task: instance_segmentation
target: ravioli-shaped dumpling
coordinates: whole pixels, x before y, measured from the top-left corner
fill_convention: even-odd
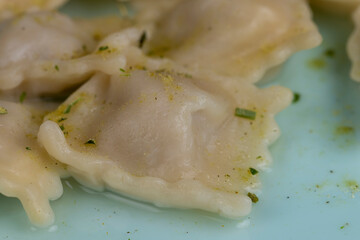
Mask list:
[[[46,93],[56,93],[81,83],[97,71],[113,74],[118,73],[120,68],[124,68],[129,65],[150,65],[153,61],[157,67],[157,62],[167,62],[147,58],[139,47],[139,41],[144,31],[138,27],[129,28],[113,33],[101,40],[102,35],[97,39],[94,35],[100,23],[109,22],[113,24],[115,19],[105,19],[91,20],[88,24],[83,21],[75,23],[61,14],[45,12],[26,16],[17,21],[9,21],[3,25],[3,29],[0,33],[0,43],[2,47],[0,51],[0,90],[8,90],[18,88],[22,89],[34,95]],[[119,25],[103,28],[102,33],[109,33],[130,23],[118,23]],[[96,46],[96,39],[101,41]]]
[[[211,0],[184,0],[165,16],[159,20],[152,35],[152,39],[147,46],[150,55],[167,57],[194,71],[208,72],[210,76],[215,73],[221,75],[238,77],[248,82],[255,82],[261,79],[267,70],[282,63],[291,55],[297,51],[314,47],[320,44],[321,37],[311,18],[311,13],[305,0],[229,0],[225,1]]]
[[[22,105],[5,101],[0,101],[0,128],[1,132],[0,139],[0,147],[1,151],[0,158],[0,193],[6,196],[19,198],[31,222],[36,225],[41,226],[46,226],[52,224],[54,220],[54,214],[49,204],[49,200],[54,200],[60,197],[63,191],[60,176],[65,174],[61,169],[64,165],[52,159],[46,152],[37,142],[37,132],[42,121],[43,112],[33,108],[26,107]]]
[[[27,15],[4,22],[1,26],[0,37],[0,76],[0,89],[4,90],[8,89],[12,89],[23,83],[26,84],[31,83],[29,87],[34,91],[42,92],[47,91],[49,92],[61,90],[84,80],[85,76],[74,74],[66,76],[62,76],[60,67],[55,62],[75,59],[94,49],[96,44],[88,33],[82,30],[67,17],[58,13],[52,12],[42,12]]]
[[[360,7],[354,12],[353,19],[353,20],[355,24],[355,29],[351,36],[347,45],[347,50],[349,57],[350,58],[352,62],[351,73],[351,78],[355,80],[356,81],[360,81]]]
[[[10,18],[11,17],[22,14],[26,12],[33,12],[47,10],[52,10],[57,8],[64,4],[67,0],[0,0],[0,19]]]
[[[121,72],[111,77],[103,74],[98,74],[74,93],[71,97],[54,112],[48,115],[45,122],[41,125],[38,138],[49,154],[61,162],[68,165],[68,170],[82,183],[98,190],[109,189],[160,206],[201,209],[218,213],[227,217],[237,217],[249,214],[252,194],[259,186],[258,175],[254,175],[254,169],[260,170],[268,164],[271,158],[267,148],[279,135],[279,130],[274,120],[274,114],[288,105],[291,100],[291,93],[287,89],[276,87],[260,90],[250,84],[240,84],[231,92],[226,91],[220,86],[207,79],[195,79],[185,74],[165,71],[152,72],[139,70]]]
[[[360,4],[360,0],[309,0],[309,2],[313,5],[331,12],[334,13],[343,14],[347,14],[354,11],[359,4]]]

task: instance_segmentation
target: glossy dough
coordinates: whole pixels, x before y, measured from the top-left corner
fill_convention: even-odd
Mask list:
[[[43,12],[34,14],[26,15],[20,18],[7,21],[2,23],[2,30],[0,33],[0,42],[1,46],[0,53],[0,89],[5,90],[14,88],[22,84],[28,84],[29,91],[42,92],[55,92],[80,82],[84,79],[84,75],[75,74],[61,75],[60,68],[56,63],[60,61],[69,61],[86,54],[86,49],[94,49],[95,43],[89,35],[80,29],[67,17],[58,13],[48,12]]]
[[[50,224],[54,221],[54,214],[49,204],[49,200],[55,200],[61,196],[63,190],[60,178],[59,168],[61,164],[52,160],[45,150],[38,145],[36,138],[41,119],[42,112],[34,109],[30,112],[27,107],[19,104],[4,101],[0,101],[0,106],[8,110],[8,114],[0,115],[0,147],[1,151],[0,158],[0,193],[10,197],[15,197],[19,199],[24,207],[29,218],[34,225],[43,226]]]
[[[115,18],[92,20],[87,24],[82,21],[74,22],[59,13],[42,13],[27,15],[18,20],[10,21],[3,23],[3,30],[0,34],[0,43],[2,47],[0,51],[0,90],[7,90],[21,88],[32,94],[55,93],[81,83],[97,71],[101,71],[112,74],[118,72],[119,68],[123,68],[130,64],[146,64],[147,59],[138,47],[138,41],[143,31],[137,28],[128,28],[110,35],[103,39],[103,34],[108,34],[131,24],[124,22],[117,22]],[[101,32],[97,31],[99,24],[106,22],[114,24],[110,27],[105,28]],[[94,35],[100,34],[99,39],[95,39]]]
[[[311,19],[311,14],[306,2],[302,0],[244,0],[240,1],[236,0],[219,1],[215,0],[184,0],[158,22],[149,45],[147,47],[150,55],[167,57],[181,64],[194,71],[201,71],[224,76],[233,76],[248,82],[255,82],[261,79],[267,70],[282,63],[290,56],[297,51],[314,47],[320,44],[321,37]]]
[[[260,90],[251,85],[243,84],[229,94],[210,81],[190,78],[178,73],[163,72],[159,73],[135,70],[123,76],[109,76],[98,74],[70,97],[58,110],[47,116],[39,131],[39,140],[51,156],[69,166],[69,171],[82,183],[98,190],[107,188],[144,201],[148,201],[160,206],[202,209],[218,213],[227,217],[237,217],[247,215],[251,208],[251,201],[246,194],[259,188],[258,176],[252,176],[249,171],[250,167],[262,169],[269,163],[271,158],[267,148],[279,135],[279,130],[274,120],[273,115],[288,105],[291,100],[291,93],[286,89],[279,87]],[[233,116],[236,106],[256,111],[257,117],[255,121]],[[70,112],[66,113],[69,106],[72,106]]]

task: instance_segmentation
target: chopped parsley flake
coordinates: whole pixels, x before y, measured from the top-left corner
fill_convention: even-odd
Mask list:
[[[244,118],[252,120],[255,120],[256,118],[256,112],[249,110],[240,108],[236,108],[235,111],[235,116]]]
[[[255,175],[258,174],[258,170],[257,170],[253,168],[249,168],[249,173],[250,171],[251,175]]]
[[[299,93],[295,92],[294,91],[292,103],[296,103],[300,100],[301,96]]]
[[[62,117],[57,121],[60,122],[67,120],[67,118]]]
[[[349,226],[349,223],[345,223],[344,225],[339,228],[342,229],[343,229],[347,226]]]
[[[126,70],[122,68],[118,69],[124,74],[120,74],[120,76],[130,77],[132,75],[130,73],[126,72]]]
[[[77,99],[73,102],[67,106],[67,107],[64,111],[63,113],[66,114],[70,113],[72,107],[78,103],[81,99],[82,98],[79,98]]]
[[[58,65],[55,65],[54,67],[56,71],[59,71],[60,70]]]
[[[91,139],[89,139],[86,143],[85,141],[85,145],[89,145],[89,144],[93,145],[97,145],[96,144],[95,140]]]
[[[146,32],[144,31],[141,36],[139,40],[139,46],[138,44],[139,48],[142,48],[147,38]]]
[[[3,107],[0,106],[0,115],[4,115],[8,113],[7,109]]]
[[[110,48],[107,46],[100,46],[98,50],[99,51],[101,52],[102,51],[108,50]]]
[[[26,98],[27,94],[26,92],[22,92],[19,98],[20,103],[23,103]]]
[[[33,150],[29,147],[24,148],[27,150]]]
[[[64,125],[63,124],[59,126],[62,131],[66,130],[65,129]]]
[[[258,197],[254,194],[249,192],[247,195],[251,200],[253,203],[257,203],[259,201]]]

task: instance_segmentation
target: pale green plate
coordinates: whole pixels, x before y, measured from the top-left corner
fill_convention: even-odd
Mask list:
[[[287,62],[272,84],[285,86],[301,94],[300,102],[294,104],[276,117],[283,133],[281,138],[270,148],[274,158],[273,171],[262,173],[263,191],[260,200],[254,207],[251,215],[241,221],[226,220],[200,211],[159,209],[150,205],[139,203],[110,194],[97,194],[86,191],[72,180],[64,180],[64,195],[58,200],[51,203],[57,217],[54,225],[46,229],[35,229],[29,222],[18,200],[0,196],[0,239],[50,239],[55,240],[74,239],[158,240],[179,239],[207,240],[232,239],[236,240],[249,239],[255,240],[286,239],[302,240],[307,239],[325,239],[329,240],[348,239],[360,239],[360,197],[357,182],[360,182],[360,106],[360,84],[354,82],[349,79],[350,62],[345,52],[345,44],[353,27],[349,19],[332,16],[316,11],[315,19],[324,37],[324,43],[318,48],[298,53]],[[73,0],[61,10],[69,15],[82,17],[117,13],[119,9],[110,1],[97,1]]]

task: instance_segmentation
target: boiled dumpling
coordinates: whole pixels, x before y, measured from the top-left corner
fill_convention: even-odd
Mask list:
[[[75,84],[84,79],[84,76],[78,76],[74,74],[71,76],[63,76],[56,62],[74,59],[79,57],[94,49],[95,43],[89,35],[80,29],[67,17],[58,13],[50,12],[42,12],[40,13],[25,15],[17,19],[9,20],[1,24],[0,39],[0,45],[2,46],[0,50],[0,89],[4,90],[14,88],[23,83],[28,84],[32,91],[43,92],[59,91],[67,87]],[[43,73],[47,73],[45,77]]]
[[[33,12],[45,10],[52,10],[57,8],[66,2],[68,0],[0,0],[0,19],[3,19],[12,17],[18,15],[20,15],[26,12]]]
[[[354,11],[359,4],[360,4],[360,0],[309,0],[309,2],[313,5],[317,7],[322,8],[333,13],[347,14]]]
[[[355,23],[355,29],[350,38],[347,47],[347,51],[350,58],[352,62],[351,73],[351,78],[355,80],[356,81],[360,81],[360,6],[355,12],[353,16],[353,19]]]
[[[0,90],[7,90],[17,88],[23,89],[33,94],[52,93],[59,92],[65,89],[83,82],[96,71],[101,71],[113,74],[130,64],[136,65],[145,64],[149,61],[138,47],[143,30],[136,28],[128,28],[115,33],[111,34],[97,43],[91,33],[98,28],[98,23],[106,20],[91,21],[91,27],[83,22],[77,24],[61,14],[45,12],[25,16],[19,20],[9,21],[3,24],[3,28],[0,32],[0,43],[2,47],[0,51]],[[104,29],[105,34],[122,27],[121,23],[113,27]],[[108,20],[113,23],[113,19]]]
[[[236,77],[248,82],[255,82],[261,79],[267,70],[282,63],[291,55],[297,51],[314,47],[320,44],[321,37],[311,18],[311,14],[306,2],[302,0],[229,0],[225,1],[211,0],[184,0],[158,21],[147,48],[149,55],[169,58],[196,72],[201,71],[211,75],[215,73],[219,75]]]
[[[65,175],[65,173],[61,168],[65,166],[52,159],[46,152],[37,142],[37,134],[42,118],[44,111],[38,108],[28,107],[18,103],[13,103],[0,100],[0,128],[1,132],[0,139],[0,147],[1,151],[0,160],[0,193],[10,197],[15,197],[19,199],[24,207],[29,218],[34,225],[43,226],[52,224],[54,220],[54,215],[48,200],[54,200],[58,198],[62,195],[63,188],[60,179],[60,175]]]
[[[238,217],[248,214],[251,208],[251,201],[249,196],[260,187],[257,175],[252,175],[251,168],[259,170],[267,166],[271,158],[267,148],[279,135],[279,130],[274,120],[274,114],[288,105],[291,100],[291,93],[284,88],[276,87],[260,90],[250,84],[240,84],[230,92],[208,79],[196,79],[184,73],[163,71],[123,70],[116,75],[110,76],[99,73],[79,89],[63,104],[54,112],[45,117],[46,121],[41,125],[38,137],[40,142],[51,156],[67,165],[72,175],[82,183],[98,190],[108,189],[161,206],[185,208],[196,208],[218,213],[227,217]]]

